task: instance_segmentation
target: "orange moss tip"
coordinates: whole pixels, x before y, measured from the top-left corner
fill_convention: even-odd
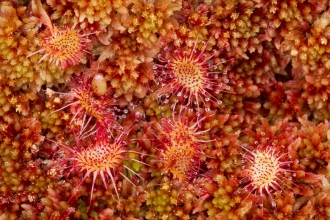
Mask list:
[[[160,63],[154,65],[156,83],[161,87],[155,92],[160,97],[164,95],[168,98],[172,96],[184,97],[184,104],[191,106],[194,104],[198,106],[200,100],[205,104],[211,102],[218,106],[222,104],[222,101],[217,99],[215,96],[221,92],[234,93],[229,85],[229,78],[227,75],[227,71],[216,71],[219,65],[228,61],[221,59],[214,59],[220,52],[217,50],[213,50],[209,56],[206,50],[208,42],[203,42],[203,47],[199,50],[197,47],[197,39],[193,44],[192,48],[186,47],[177,47],[171,48],[166,46],[164,50],[167,54],[164,56],[158,53],[158,59]]]

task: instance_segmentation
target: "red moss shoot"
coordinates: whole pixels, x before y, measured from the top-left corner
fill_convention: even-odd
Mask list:
[[[159,61],[164,64],[155,64],[154,68],[156,76],[156,83],[162,87],[155,92],[160,96],[165,95],[169,97],[174,95],[178,97],[183,96],[185,105],[190,106],[194,103],[197,107],[200,100],[205,104],[210,101],[214,103],[218,106],[221,105],[222,101],[217,99],[215,95],[221,92],[230,92],[231,88],[228,84],[230,80],[226,77],[227,71],[222,72],[216,71],[219,65],[226,62],[226,60],[221,60],[220,62],[214,63],[213,58],[219,55],[219,50],[213,50],[210,55],[206,55],[206,48],[211,38],[206,42],[202,42],[203,46],[200,51],[197,47],[197,39],[193,44],[193,48],[185,47],[175,48],[172,52],[168,46],[164,49],[169,55],[165,57],[160,54],[158,55]]]
[[[195,120],[189,121],[188,117],[183,114],[188,112],[181,109],[178,115],[174,116],[177,112],[173,111],[173,118],[163,118],[157,125],[158,134],[156,134],[157,138],[161,141],[163,149],[162,149],[159,161],[165,165],[161,168],[172,174],[174,178],[178,179],[180,181],[186,180],[194,176],[198,171],[201,160],[202,148],[206,142],[210,142],[213,140],[205,140],[204,134],[210,130],[200,130],[200,124],[205,118],[198,118]]]
[[[32,1],[37,3],[32,4],[32,7],[35,7],[40,15],[40,22],[46,26],[47,30],[42,33],[42,48],[30,54],[28,57],[38,53],[42,53],[44,54],[39,61],[40,62],[49,57],[49,62],[54,63],[58,66],[63,70],[69,66],[73,66],[80,63],[84,58],[87,51],[88,46],[87,46],[90,41],[88,36],[92,34],[83,34],[81,30],[80,31],[75,29],[75,25],[62,29],[56,27],[51,20],[39,1]]]
[[[54,94],[60,94],[60,98],[62,96],[67,104],[53,112],[51,114],[69,107],[71,111],[74,115],[71,122],[77,119],[81,120],[81,126],[80,135],[82,134],[90,123],[93,118],[95,118],[98,125],[103,126],[108,128],[119,129],[120,127],[116,121],[117,117],[114,111],[114,105],[116,105],[116,99],[112,95],[110,90],[103,92],[105,90],[103,85],[101,89],[99,86],[94,86],[95,78],[97,78],[98,85],[102,85],[99,79],[103,77],[101,74],[97,74],[92,78],[89,76],[83,76],[74,78],[73,83],[73,87],[69,93],[63,93],[55,92],[50,89],[46,90],[47,95],[51,96]],[[95,128],[96,124],[89,130],[91,131]],[[102,91],[100,94],[100,90]]]
[[[116,179],[118,179],[118,174],[127,180],[133,185],[132,181],[125,175],[122,173],[124,168],[142,179],[142,177],[122,162],[127,161],[134,161],[143,164],[145,163],[125,155],[130,154],[141,154],[138,152],[124,149],[128,143],[124,140],[130,131],[122,131],[112,142],[107,131],[102,128],[95,134],[84,140],[79,139],[73,149],[65,145],[61,145],[67,153],[67,154],[63,160],[69,162],[69,165],[64,169],[68,169],[68,176],[72,173],[79,173],[84,175],[80,185],[90,176],[92,176],[92,182],[89,208],[91,203],[96,180],[100,177],[106,189],[108,189],[109,179],[114,187],[115,192],[119,203],[120,201],[119,193],[116,186]]]
[[[261,200],[263,200],[264,196],[268,196],[270,202],[273,207],[277,207],[272,194],[275,191],[283,192],[285,187],[292,189],[289,184],[290,183],[296,185],[291,180],[292,178],[290,174],[288,177],[287,173],[293,173],[293,177],[296,175],[294,170],[290,170],[289,167],[294,161],[286,161],[287,153],[281,153],[277,151],[275,147],[271,144],[267,144],[267,146],[263,149],[259,149],[251,150],[244,146],[241,147],[248,153],[243,155],[244,159],[248,162],[247,167],[243,170],[241,175],[244,177],[242,181],[246,181],[249,183],[243,188],[249,192],[247,197],[253,192],[257,198],[257,194],[259,194]],[[262,201],[261,206],[264,206]]]

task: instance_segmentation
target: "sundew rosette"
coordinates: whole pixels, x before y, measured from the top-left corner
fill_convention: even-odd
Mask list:
[[[39,61],[40,62],[46,59],[51,63],[55,63],[61,70],[63,70],[70,66],[74,66],[82,62],[86,57],[86,53],[89,53],[88,49],[90,41],[89,36],[90,34],[86,34],[81,30],[76,29],[77,23],[71,27],[59,27],[55,26],[47,13],[42,6],[39,0],[33,0],[31,6],[34,13],[40,16],[39,20],[46,28],[46,30],[40,33],[41,39],[41,49],[35,51],[28,55],[28,57],[32,56],[36,54],[43,54]]]
[[[91,177],[91,184],[89,204],[89,208],[90,210],[93,198],[94,187],[95,188],[96,181],[101,180],[106,190],[110,190],[111,184],[118,203],[121,203],[121,196],[117,186],[118,181],[125,179],[135,187],[134,181],[129,176],[133,175],[142,178],[136,170],[129,165],[129,163],[133,163],[146,164],[132,156],[132,154],[141,155],[140,152],[128,149],[128,144],[132,143],[132,140],[127,140],[130,130],[130,129],[120,131],[116,137],[112,139],[112,135],[104,128],[99,128],[97,132],[84,139],[79,138],[73,142],[73,146],[64,145],[51,140],[53,142],[59,145],[62,152],[61,154],[61,158],[58,158],[59,163],[63,165],[63,169],[67,176],[73,176],[77,175],[82,177],[78,187],[84,184],[87,178]],[[75,196],[75,191],[72,191],[73,195],[71,197]],[[128,176],[126,172],[130,173]]]
[[[159,97],[164,96],[169,99],[174,96],[181,100],[180,97],[182,98],[182,104],[192,107],[196,106],[199,108],[201,102],[206,107],[212,103],[216,106],[220,106],[223,102],[216,97],[220,92],[230,93],[234,93],[229,81],[229,77],[227,75],[227,71],[221,71],[217,70],[219,65],[228,62],[224,59],[218,59],[221,49],[215,49],[211,51],[207,51],[207,47],[210,40],[215,34],[215,32],[207,42],[203,41],[201,49],[197,44],[197,39],[194,42],[191,48],[184,44],[179,47],[166,46],[164,49],[166,55],[159,54],[158,57],[159,62],[154,65],[156,83],[160,88],[155,91],[155,92]]]
[[[162,164],[161,168],[164,174],[169,174],[173,175],[173,178],[179,181],[186,181],[196,176],[199,172],[202,161],[203,149],[206,145],[206,143],[214,141],[207,136],[208,129],[201,129],[202,123],[207,116],[203,116],[199,115],[192,118],[188,116],[188,110],[181,107],[179,111],[174,111],[173,109],[172,117],[165,117],[154,123],[155,131],[155,138],[160,142],[158,149],[160,153],[156,161]]]

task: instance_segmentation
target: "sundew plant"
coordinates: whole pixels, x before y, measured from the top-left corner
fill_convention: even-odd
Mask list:
[[[329,1],[283,0],[270,1],[252,0],[91,0],[1,0],[0,8],[0,220],[29,219],[33,220],[94,219],[153,220],[206,219],[211,220],[272,219],[295,220],[310,219],[321,220],[330,219],[330,139],[330,106],[329,102],[330,68],[330,16]]]

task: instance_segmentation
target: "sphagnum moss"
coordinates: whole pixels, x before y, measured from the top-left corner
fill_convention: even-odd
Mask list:
[[[329,118],[328,90],[330,17],[326,0],[316,1],[230,1],[215,0],[209,1],[156,0],[152,1],[107,1],[47,0],[17,1],[3,0],[0,6],[0,219],[100,219],[238,219],[329,219],[327,208],[329,204],[328,176],[330,152],[328,136]],[[92,139],[99,139],[100,129],[105,129],[108,136],[106,145],[113,145],[122,129],[132,125],[132,129],[121,149],[136,152],[123,155],[129,162],[119,162],[113,179],[102,177],[102,166],[110,165],[97,160],[110,153],[108,148],[97,148]],[[72,94],[73,79],[89,79],[75,87],[83,89],[79,97],[59,94]],[[95,175],[87,172],[77,168],[83,164],[92,165]],[[160,121],[167,118],[179,128],[168,126]],[[64,107],[80,99],[84,105]],[[196,118],[202,119],[197,124],[197,130],[191,129]],[[52,91],[59,95],[47,96],[44,91]],[[86,160],[77,161],[79,151]],[[179,114],[179,108],[186,108],[187,112]],[[269,201],[259,198],[267,194]],[[109,111],[113,114],[101,114]]]

